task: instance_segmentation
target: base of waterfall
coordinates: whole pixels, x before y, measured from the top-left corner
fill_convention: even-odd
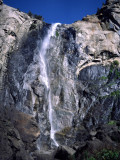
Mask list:
[[[36,145],[37,139],[38,139],[40,135],[40,131],[37,124],[32,116],[24,114],[24,113],[14,110],[12,110],[12,114],[6,116],[8,117],[0,117],[0,135],[2,142],[1,140],[0,151],[0,158],[1,160],[5,160],[9,158],[11,160],[29,160],[82,160],[86,160],[85,158],[86,152],[88,157],[93,156],[100,152],[103,152],[103,150],[110,153],[113,152],[117,154],[120,150],[120,121],[109,121],[109,123],[95,127],[89,128],[89,129],[82,125],[79,126],[77,130],[76,129],[68,128],[56,133],[55,136],[57,142],[61,144],[59,147],[50,148],[50,144],[49,143],[44,146],[43,146],[42,150],[38,150]],[[11,115],[12,118],[12,122],[9,120]],[[26,151],[26,146],[29,150],[29,153],[27,149]],[[12,151],[11,148],[15,148]],[[115,159],[116,160],[120,160],[120,156],[119,159]],[[70,135],[71,131],[73,134]],[[68,143],[66,145],[66,142],[70,142]],[[46,147],[48,144],[48,148]],[[75,130],[76,132],[73,131]]]
[[[11,160],[29,160],[82,160],[86,160],[85,157],[87,152],[87,154],[88,158],[97,154],[104,151],[109,153],[113,153],[117,154],[120,150],[120,121],[110,121],[109,123],[102,125],[100,125],[96,128],[94,127],[90,129],[86,129],[83,125],[79,127],[79,132],[75,132],[77,134],[70,137],[69,134],[70,130],[65,131],[61,133],[60,132],[55,134],[56,136],[56,140],[62,143],[61,144],[59,147],[52,148],[46,149],[48,148],[43,148],[43,150],[38,150],[36,146],[36,142],[37,138],[39,138],[40,133],[37,126],[32,116],[26,116],[26,114],[17,112],[15,110],[16,114],[11,115],[13,118],[13,124],[6,118],[0,117],[0,135],[2,142],[1,140],[0,151],[0,158],[1,160],[5,160],[9,158]],[[68,145],[64,144],[63,145],[64,139],[69,139],[69,143]],[[29,148],[30,153],[26,148],[26,147]],[[28,128],[24,128],[24,126],[28,126]],[[74,140],[75,138],[76,142],[74,144]],[[120,156],[119,159],[114,159],[116,160],[120,160]],[[12,151],[11,148],[15,148]],[[18,134],[21,133],[21,136]]]
[[[120,122],[114,122],[112,121],[107,124],[100,126],[97,128],[93,128],[90,130],[89,131],[82,126],[80,130],[82,131],[77,135],[76,139],[78,140],[77,143],[70,146],[62,145],[58,147],[56,147],[56,149],[45,151],[38,151],[34,152],[32,156],[36,158],[35,160],[86,160],[86,155],[89,160],[90,157],[94,157],[99,154],[99,156],[104,153],[113,154],[112,156],[116,155],[116,156],[115,160],[119,160],[120,156],[120,132],[119,130],[120,126]],[[109,159],[110,157],[112,155],[109,155]]]

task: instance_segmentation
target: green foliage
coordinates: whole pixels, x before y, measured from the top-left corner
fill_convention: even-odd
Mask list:
[[[88,159],[89,157],[88,152],[84,152],[84,160],[90,160]]]
[[[88,160],[97,160],[93,157],[89,157],[89,158],[86,159]]]
[[[104,76],[100,77],[100,80],[107,80],[109,78],[107,77]]]
[[[117,151],[107,150],[105,149],[103,150],[97,154],[97,160],[120,160],[118,159],[119,157],[119,152]]]
[[[119,66],[119,62],[116,60],[114,60],[113,63],[114,66],[118,67]]]
[[[88,152],[85,152],[84,155],[84,160],[97,160],[92,156],[90,156]]]
[[[97,14],[101,13],[100,12],[100,8],[97,8]]]
[[[111,92],[110,96],[115,96],[113,97],[117,96],[116,97],[120,96],[120,90],[116,90],[116,91]]]
[[[111,125],[116,125],[116,121],[111,120],[111,122],[110,120],[108,124]]]
[[[43,22],[43,17],[40,15],[34,14],[30,11],[29,10],[28,15],[32,18],[36,18],[34,19],[42,20]]]
[[[117,83],[111,83],[106,86],[110,87],[116,84]]]
[[[31,11],[29,11],[28,14],[31,18],[33,15]]]
[[[67,158],[70,160],[76,160],[75,155],[71,155]]]
[[[58,31],[56,31],[56,37],[60,36],[59,35]]]
[[[111,79],[111,76],[113,80],[115,80],[120,79],[120,70],[118,69],[119,63],[117,60],[114,60],[111,64],[110,69],[109,76],[108,74],[108,79]],[[116,91],[111,92],[109,96],[116,96],[116,97],[120,96],[120,91],[118,90],[114,90]],[[107,86],[111,86],[110,87],[113,85],[114,85],[116,84],[112,82],[113,83],[111,83]]]
[[[103,2],[102,5],[103,6],[106,4]]]
[[[115,71],[115,77],[116,79],[120,78],[120,70],[119,72],[117,68]]]
[[[104,76],[100,77],[100,80],[107,80],[108,79],[107,83],[108,82],[110,83],[106,84],[102,84],[107,86],[110,87],[111,87],[117,83],[115,81],[120,79],[120,69],[118,68],[119,64],[120,63],[116,60],[114,60],[111,64],[109,74],[108,76]],[[108,95],[104,96],[104,98],[111,97],[111,96],[114,97],[119,97],[120,95],[120,90],[115,90]]]
[[[120,154],[120,152],[116,151],[109,150],[105,149],[103,149],[103,150],[99,152],[92,156],[88,156],[88,153],[85,152],[85,154],[83,160],[120,160],[119,158]]]
[[[34,17],[35,18],[39,20],[42,20],[43,22],[43,17],[40,15],[35,14]]]
[[[120,95],[120,90],[117,90],[110,93],[111,94],[101,97],[103,98],[114,97],[118,98]],[[112,85],[112,84],[111,83],[111,85]]]
[[[110,72],[111,74],[115,68],[116,69],[117,69],[119,65],[119,62],[116,60],[115,60],[111,63]]]
[[[18,11],[20,12],[20,9],[18,7],[17,10]]]
[[[36,26],[33,22],[30,27],[30,30],[32,30],[36,28]]]

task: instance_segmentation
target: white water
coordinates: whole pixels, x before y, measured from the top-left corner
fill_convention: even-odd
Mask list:
[[[57,25],[58,27],[59,23],[54,23],[56,24],[52,24],[50,29],[48,31],[47,35],[44,39],[42,43],[41,48],[39,54],[39,59],[40,71],[40,75],[39,77],[43,82],[47,89],[48,93],[48,97],[49,111],[49,119],[51,127],[50,136],[50,137],[53,141],[55,146],[58,146],[58,144],[56,140],[55,139],[55,132],[53,122],[53,111],[51,99],[51,94],[50,83],[49,78],[47,72],[46,59],[45,61],[47,50],[48,49],[51,42],[50,39],[53,36],[55,36]]]

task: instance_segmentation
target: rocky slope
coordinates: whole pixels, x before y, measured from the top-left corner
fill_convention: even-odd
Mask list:
[[[109,148],[113,147],[115,149],[120,147],[120,143],[119,139],[120,135],[119,129],[120,113],[120,39],[120,4],[119,0],[107,0],[106,4],[100,9],[96,15],[88,16],[79,21],[69,25],[63,24],[57,26],[55,34],[50,37],[50,43],[46,51],[46,63],[47,73],[50,85],[49,91],[46,87],[42,79],[41,63],[38,56],[42,45],[43,40],[51,26],[40,20],[29,17],[28,15],[13,8],[7,6],[1,2],[0,5],[0,86],[0,104],[1,109],[0,118],[0,128],[1,140],[0,159],[3,160],[21,159],[25,160],[30,159],[45,159],[56,157],[56,159],[62,159],[66,155],[65,159],[69,159],[68,153],[76,156],[76,159],[80,159],[84,150],[88,150],[92,147],[94,149],[99,150],[101,146]],[[56,151],[52,152],[49,150],[56,148],[54,142],[50,137],[51,125],[49,117],[49,106],[50,100],[52,107],[52,121],[55,132],[55,138],[58,144],[64,146]],[[111,128],[108,123],[111,119],[118,122]],[[41,151],[49,151],[44,155]],[[58,155],[63,155],[62,158]]]

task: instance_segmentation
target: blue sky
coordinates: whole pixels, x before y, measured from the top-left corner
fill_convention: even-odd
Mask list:
[[[28,11],[30,11],[35,14],[41,15],[44,19],[45,22],[49,23],[53,23],[58,22],[63,23],[70,24],[78,20],[80,20],[87,15],[95,14],[97,10],[97,8],[101,8],[103,2],[104,4],[105,2],[105,0],[4,0],[4,3],[10,6],[15,8],[19,8],[22,11],[28,13]]]

